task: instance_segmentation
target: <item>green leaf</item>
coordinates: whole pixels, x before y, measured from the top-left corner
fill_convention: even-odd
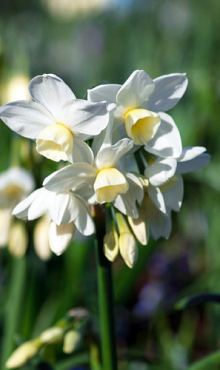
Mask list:
[[[220,295],[218,294],[208,293],[204,293],[202,294],[197,294],[190,296],[184,298],[179,301],[175,304],[175,308],[179,310],[185,309],[186,307],[190,306],[207,302],[218,303],[220,303]]]
[[[211,370],[215,370],[215,368],[212,367],[216,365],[216,369],[218,368],[219,368],[220,362],[220,351],[217,351],[209,355],[202,359],[195,362],[189,366],[187,370],[205,370],[209,369]]]
[[[53,366],[54,370],[65,370],[71,367],[78,365],[89,364],[89,354],[88,352],[84,352],[79,354],[78,354],[71,357],[56,364],[53,364]]]

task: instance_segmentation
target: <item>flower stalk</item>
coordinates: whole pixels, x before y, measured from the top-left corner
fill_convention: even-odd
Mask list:
[[[114,324],[113,295],[112,277],[111,262],[105,257],[104,253],[103,244],[103,240],[105,233],[105,228],[102,224],[100,216],[97,211],[95,215],[96,233],[96,254],[97,264],[98,286],[99,308],[99,317],[100,329],[101,341],[102,361],[103,369],[113,370],[117,370],[116,337],[115,339]],[[106,218],[108,221],[108,213],[111,212],[110,205],[106,204]],[[103,220],[103,214],[102,217]]]

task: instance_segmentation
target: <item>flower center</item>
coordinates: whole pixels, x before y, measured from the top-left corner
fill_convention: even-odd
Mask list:
[[[153,112],[141,108],[139,109],[132,109],[125,113],[124,117],[125,119],[125,125],[128,136],[133,140],[135,145],[144,145],[153,138],[156,133],[161,121],[159,115]]]
[[[148,190],[149,184],[149,180],[147,178],[140,174],[138,174],[138,178],[141,183],[143,187],[144,192],[147,192]]]
[[[36,143],[36,148],[39,153],[44,156],[48,158],[57,162],[61,160],[68,160],[68,159],[72,152],[73,146],[73,134],[69,128],[63,124],[58,121],[56,124],[46,127],[38,136]]]
[[[2,190],[2,193],[6,196],[12,198],[18,198],[23,194],[23,190],[18,184],[12,183],[10,184]]]
[[[114,168],[106,168],[101,170],[100,170],[97,175],[94,185],[94,188],[97,202],[100,203],[110,202],[114,201],[119,194],[125,194],[128,190],[129,186],[127,181],[125,177],[121,172]]]

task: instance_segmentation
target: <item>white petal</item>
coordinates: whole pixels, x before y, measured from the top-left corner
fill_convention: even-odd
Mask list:
[[[40,188],[38,194],[37,192],[37,197],[36,197],[33,199],[28,211],[28,220],[33,220],[41,216],[47,212],[48,210],[48,204],[50,201],[50,192],[49,192],[44,188]]]
[[[70,192],[63,194],[54,194],[49,205],[49,209],[50,215],[53,221],[58,225],[73,222],[75,223],[75,225],[80,232],[85,235],[90,235],[94,233],[94,224],[92,220],[87,202],[81,197]]]
[[[145,150],[161,157],[168,157],[177,158],[181,155],[182,151],[182,147],[180,134],[178,129],[173,120],[170,116],[164,113],[159,113],[161,119],[161,123],[153,139],[148,142],[145,146]]]
[[[72,189],[74,190],[74,194],[78,195],[82,197],[90,204],[95,204],[96,202],[95,198],[94,185],[94,178],[93,180],[89,179],[90,180],[86,179],[83,183],[80,184],[80,186],[77,186],[77,189]]]
[[[54,119],[46,109],[37,103],[30,101],[17,101],[5,105],[0,108],[0,117],[5,124],[12,130],[24,137],[32,139],[36,139],[40,132],[49,126],[55,123]]]
[[[14,209],[12,213],[15,216],[19,218],[27,218],[28,215],[28,211],[30,206],[34,200],[34,199],[38,197],[38,196],[42,191],[42,189],[38,189],[31,194],[25,199],[18,204]]]
[[[123,158],[123,167],[124,165],[123,169],[127,171],[125,172],[134,172],[138,173],[139,171],[138,165],[133,153],[131,155],[130,153],[124,157]]]
[[[114,122],[113,117],[114,116],[110,115],[110,119],[108,124],[106,128],[98,135],[94,137],[92,144],[92,150],[94,154],[95,157],[99,151],[107,147],[111,146],[113,141],[112,139],[114,127]]]
[[[187,173],[196,171],[203,168],[204,167],[209,163],[210,159],[210,155],[205,153],[206,149],[207,148],[201,147],[184,147],[181,156],[179,157],[178,162],[177,168],[180,173]]]
[[[185,74],[174,73],[174,74],[165,75],[160,77],[153,80],[155,84],[155,89],[149,98],[149,102],[147,103],[145,108],[149,109],[153,111],[158,112],[162,111],[163,112],[168,110],[174,107],[178,102],[184,94],[187,87],[188,81]]]
[[[169,238],[171,232],[172,224],[170,212],[168,213],[170,214],[166,215],[162,213],[158,210],[156,210],[155,212],[155,216],[157,212],[157,217],[155,218],[150,220],[149,224],[150,230],[150,232],[154,240],[158,240],[160,237]]]
[[[163,196],[159,188],[153,186],[149,184],[148,191],[148,193],[151,199],[154,204],[162,213],[166,213],[166,208]]]
[[[49,241],[50,247],[53,252],[58,255],[62,254],[68,247],[72,240],[74,236],[75,230],[75,226],[73,222],[66,224],[57,225],[52,221],[49,228]]]
[[[83,198],[78,196],[75,193],[75,197],[74,202],[72,208],[75,207],[75,209],[78,209],[78,215],[75,219],[75,224],[77,228],[82,234],[86,236],[94,234],[95,230],[94,223],[92,217],[91,217],[89,208],[87,203]]]
[[[144,174],[152,185],[155,186],[159,186],[166,182],[169,178],[173,176],[176,170],[177,165],[177,161],[175,159],[169,158],[164,159],[158,158],[153,164],[149,166],[145,169]]]
[[[188,161],[197,157],[206,151],[206,148],[204,147],[200,147],[196,146],[198,147],[184,147],[180,156],[178,159],[179,163],[180,162]]]
[[[194,172],[199,170],[205,167],[210,162],[210,158],[211,158],[209,154],[203,153],[205,154],[202,154],[189,161],[182,162],[178,162],[177,167],[178,172],[183,173],[181,174],[187,173]]]
[[[143,198],[144,193],[143,192],[143,188],[140,182],[136,176],[130,173],[127,173],[126,176],[129,186],[127,193],[119,195],[118,196],[115,200],[114,202],[114,206],[124,214],[133,217],[131,218],[136,218],[138,217],[138,213],[137,209],[136,202],[141,202]]]
[[[145,71],[141,70],[135,70],[130,76],[124,84],[123,84],[118,92],[116,97],[117,103],[128,109],[136,108],[141,107],[142,103],[147,100],[149,96],[153,91],[155,86],[153,80],[149,77]]]
[[[156,241],[159,237],[163,237],[168,238],[170,234],[171,230],[172,223],[171,222],[170,209],[167,209],[167,214],[162,213],[155,205],[152,201],[150,197],[146,194],[144,198],[144,199],[140,213],[141,217],[145,220],[148,236],[149,239],[149,231],[151,235]]]
[[[166,208],[168,207],[177,212],[179,212],[181,207],[183,198],[184,190],[184,186],[182,177],[177,172],[174,178],[173,185],[172,182],[172,177],[168,183],[169,184],[165,184],[160,187],[160,188],[162,192],[163,196],[166,206]]]
[[[107,125],[109,121],[109,113],[107,110],[106,102],[94,103],[83,100],[76,99],[67,102],[64,104],[63,109],[65,125],[67,125],[75,135],[84,139],[91,136],[95,136],[99,134]]]
[[[91,165],[94,159],[93,153],[91,149],[85,142],[81,140],[76,137],[73,137],[73,148],[72,153],[68,160],[69,162],[74,163],[81,162],[85,162]]]
[[[98,168],[105,168],[114,166],[120,158],[128,152],[133,146],[133,141],[129,139],[123,139],[113,145],[100,150],[95,160]]]
[[[36,77],[32,79],[29,85],[29,91],[34,100],[44,106],[53,116],[56,122],[62,122],[63,117],[62,114],[62,107],[65,102],[72,99],[75,99],[75,96],[69,87],[65,84],[63,80],[56,76],[51,74],[44,74]]]
[[[147,240],[146,226],[144,220],[140,218],[135,219],[130,217],[128,217],[128,221],[131,227],[133,232],[137,239],[142,245],[146,245],[148,238]]]
[[[73,221],[69,212],[69,204],[71,196],[71,194],[69,193],[65,193],[57,194],[52,192],[48,192],[50,195],[50,201],[48,201],[48,208],[51,219],[58,225],[62,223],[68,223],[71,221]]]
[[[96,175],[97,171],[94,167],[87,163],[78,162],[72,165],[67,166],[60,170],[53,173],[44,180],[43,184],[45,188],[51,191],[60,192],[64,192],[74,188],[75,190],[86,182],[94,182]]]
[[[114,103],[116,103],[116,97],[117,93],[121,87],[121,85],[117,84],[103,84],[105,85],[100,85],[92,89],[87,90],[88,96],[88,100],[92,102],[98,102],[105,101],[109,104]]]

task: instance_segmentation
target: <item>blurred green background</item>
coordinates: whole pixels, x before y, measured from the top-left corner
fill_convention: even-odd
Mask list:
[[[218,303],[202,303],[180,311],[175,310],[174,305],[180,298],[197,293],[207,292],[220,293],[220,172],[219,168],[220,158],[220,62],[220,2],[216,0],[164,0],[87,0],[38,0],[0,0],[0,103],[4,104],[17,99],[28,99],[27,88],[29,80],[38,74],[53,73],[62,78],[73,90],[77,98],[85,98],[87,89],[106,81],[122,84],[135,69],[143,69],[153,78],[173,72],[187,72],[189,84],[186,94],[174,109],[170,112],[180,130],[183,146],[205,146],[212,157],[209,166],[195,174],[185,176],[185,195],[181,212],[173,215],[173,231],[169,240],[150,241],[147,247],[140,246],[138,263],[133,270],[129,270],[120,259],[114,262],[115,302],[116,328],[120,370],[145,369],[183,370],[188,368],[191,363],[219,349],[220,327],[220,311]],[[86,307],[94,316],[94,326],[97,330],[96,270],[93,244],[91,240],[75,241],[61,257],[54,256],[48,261],[43,261],[35,254],[31,237],[28,250],[24,257],[17,259],[10,255],[7,249],[0,249],[0,326],[2,363],[18,344],[37,335],[51,325],[73,307]],[[28,140],[20,138],[0,122],[0,170],[4,171],[14,164],[22,166],[33,172],[39,187],[44,178],[57,168],[48,160],[37,157],[34,147]],[[92,368],[87,359],[81,360],[83,367],[74,367],[80,352],[70,356],[52,353],[50,362],[58,361],[60,370]],[[27,224],[30,237],[35,225],[31,222]],[[219,363],[202,369],[219,369]],[[24,369],[34,369],[31,364]],[[86,354],[86,346],[82,349]]]

